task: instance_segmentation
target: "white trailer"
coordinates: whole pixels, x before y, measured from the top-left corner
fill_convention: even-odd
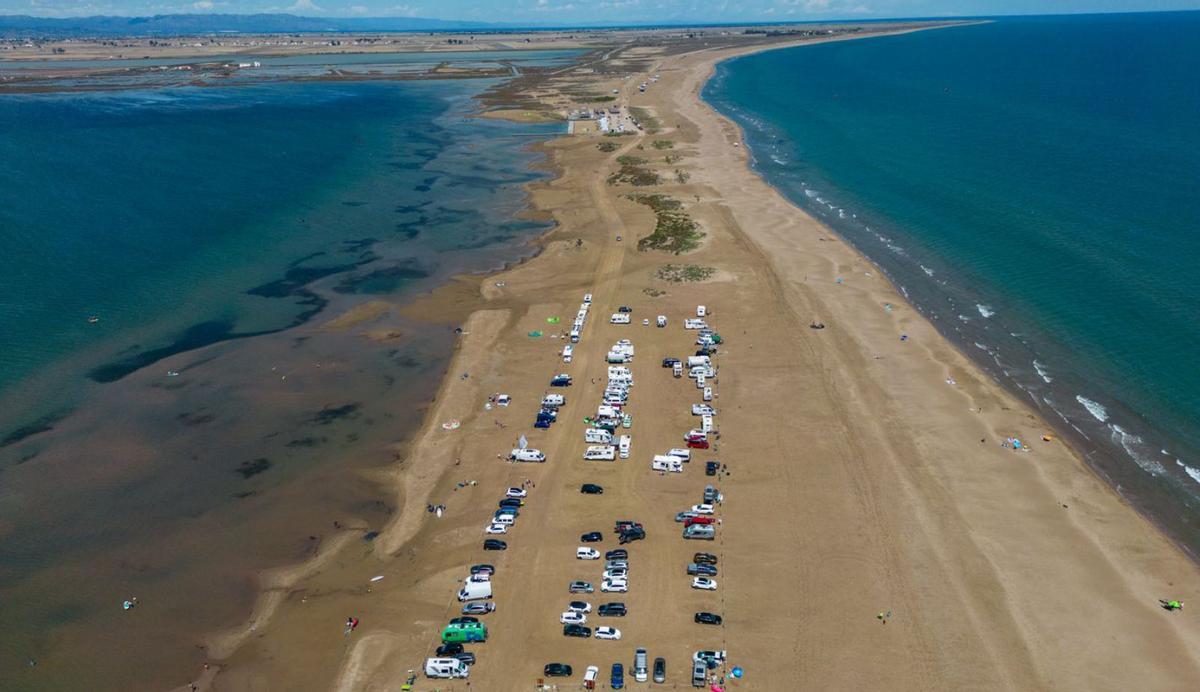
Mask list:
[[[683,472],[683,462],[679,457],[664,455],[654,455],[651,466],[652,470],[679,473]]]

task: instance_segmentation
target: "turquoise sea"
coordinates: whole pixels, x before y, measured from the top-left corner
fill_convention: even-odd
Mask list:
[[[305,60],[266,61],[266,79],[217,87],[168,86],[133,76],[112,89],[0,95],[0,556],[0,689],[167,689],[196,674],[205,658],[201,637],[245,619],[258,593],[259,571],[308,559],[331,536],[352,529],[368,542],[397,509],[394,492],[368,480],[371,470],[394,462],[392,447],[419,424],[453,352],[453,316],[389,317],[381,339],[322,329],[318,325],[365,299],[401,303],[459,273],[492,269],[529,253],[546,224],[519,217],[527,201],[522,186],[543,176],[533,144],[564,132],[562,124],[529,125],[474,118],[478,96],[499,80],[375,81],[289,81]],[[524,52],[438,55],[456,65],[532,67],[560,64],[570,52]],[[406,56],[350,56],[343,61],[360,69],[414,64]],[[139,596],[137,611],[121,610],[130,596]]]
[[[817,215],[879,265],[922,312],[995,377],[1023,395],[1076,443],[1093,467],[1194,553],[1200,552],[1200,367],[1194,351],[1200,340],[1200,164],[1200,12],[997,19],[991,23],[772,51],[724,62],[704,92],[707,100],[742,125],[757,170],[793,201]]]

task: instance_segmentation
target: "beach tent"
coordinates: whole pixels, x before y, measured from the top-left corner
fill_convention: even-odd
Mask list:
[[[558,324],[560,321],[560,317],[554,316],[546,318],[546,322],[552,324]]]
[[[535,330],[528,333],[528,337],[537,338],[543,336],[543,332],[540,330]]]

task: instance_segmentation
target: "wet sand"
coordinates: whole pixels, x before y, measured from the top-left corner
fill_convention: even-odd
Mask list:
[[[1163,612],[1157,598],[1197,599],[1200,589],[1195,566],[1058,441],[1036,443],[1024,454],[999,445],[1008,436],[1038,440],[1048,428],[1025,406],[974,367],[910,307],[870,263],[750,172],[737,128],[699,101],[700,87],[727,50],[654,57],[635,77],[575,76],[600,92],[662,74],[644,95],[623,93],[621,102],[649,109],[664,127],[653,136],[560,138],[545,145],[560,176],[532,187],[534,206],[558,222],[539,256],[497,275],[460,281],[401,310],[410,319],[453,310],[473,310],[423,430],[392,470],[399,510],[373,545],[349,549],[291,588],[270,621],[222,664],[213,689],[394,689],[431,654],[442,626],[459,611],[453,595],[471,563],[494,562],[497,611],[486,617],[490,641],[477,646],[470,681],[474,689],[528,689],[548,661],[571,663],[576,684],[586,665],[630,664],[637,645],[667,659],[668,684],[687,685],[693,649],[725,649],[747,675],[731,689],[1194,689],[1200,682],[1200,635],[1187,614]],[[572,578],[599,582],[599,567],[573,559],[580,532],[604,531],[603,549],[612,549],[611,522],[631,518],[645,523],[649,539],[631,545],[631,592],[585,596],[593,605],[616,599],[629,604],[629,617],[588,621],[621,628],[619,643],[564,638],[558,620]],[[711,323],[724,337],[716,388],[720,441],[679,475],[661,476],[648,468],[651,455],[679,445],[699,392],[658,365],[661,357],[688,355],[694,335],[680,327],[699,303],[712,309]],[[611,464],[582,461],[581,423],[603,391],[604,352],[618,338],[631,338],[638,349],[629,411],[634,416],[632,458]],[[654,226],[651,211],[624,196],[638,191],[677,197],[705,234],[701,248],[683,256],[638,251],[635,242]],[[726,496],[716,543],[681,541],[673,515],[700,500],[705,458],[721,459],[730,473],[716,481]],[[482,529],[506,486],[535,482],[505,552],[481,552]],[[526,336],[554,315],[569,320],[584,293],[594,294],[594,308],[570,366],[558,356],[562,340]],[[576,376],[558,426],[532,431],[529,424],[549,377],[559,371]],[[665,180],[650,190],[606,182],[622,154],[645,156]],[[694,549],[720,555],[717,593],[692,591],[683,569]],[[654,277],[665,263],[704,265],[719,271],[704,283],[668,283]],[[546,464],[515,465],[498,460],[522,432],[550,458]],[[606,317],[620,305],[633,306],[634,325],[608,325]],[[692,623],[699,609],[723,614],[722,628]],[[465,689],[465,683],[419,679],[417,689]],[[513,406],[485,410],[488,394],[511,393]],[[347,638],[340,629],[347,616],[361,617],[362,626]],[[603,484],[603,496],[580,495],[584,481]],[[672,140],[670,165],[650,140]],[[660,313],[671,319],[667,329],[640,326]],[[444,519],[424,512],[427,502],[448,506]]]

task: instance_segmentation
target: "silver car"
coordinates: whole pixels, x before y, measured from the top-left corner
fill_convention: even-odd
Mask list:
[[[495,610],[496,606],[494,602],[472,602],[463,605],[461,612],[465,615],[479,615],[491,613]]]
[[[574,581],[569,584],[569,593],[590,593],[594,592],[594,587],[590,583],[582,581]]]

